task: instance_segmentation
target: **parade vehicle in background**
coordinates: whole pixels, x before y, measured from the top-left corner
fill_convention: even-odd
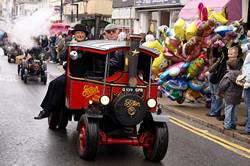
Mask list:
[[[61,33],[62,35],[63,33],[68,34],[68,33],[70,26],[71,25],[64,23],[56,22],[52,24],[51,25],[49,31],[51,35],[57,34]]]
[[[50,114],[48,119],[49,127],[53,129],[57,127],[66,128],[69,119],[78,121],[78,136],[77,141],[78,151],[81,158],[88,160],[94,159],[96,155],[99,145],[124,144],[142,147],[146,159],[151,161],[158,162],[162,160],[167,152],[169,135],[168,137],[167,116],[161,114],[161,108],[157,103],[157,98],[158,84],[151,79],[151,67],[154,58],[158,57],[158,52],[153,49],[147,48],[139,45],[140,37],[131,36],[130,44],[122,41],[92,40],[75,43],[70,43],[68,51],[68,61],[66,69],[66,105],[60,110],[56,110]],[[112,69],[109,62],[113,54],[118,51],[123,51],[122,64],[119,69]]]
[[[16,61],[16,57],[23,54],[22,50],[20,46],[19,44],[18,46],[18,44],[14,42],[15,43],[9,44],[8,44],[6,49],[5,52],[8,58],[8,62],[10,63],[13,62],[15,63]]]
[[[33,78],[37,79],[40,78],[40,80],[45,86],[47,82],[47,67],[46,56],[44,52],[40,52],[37,56],[28,54],[25,58],[24,57],[18,65],[18,74],[20,74],[21,78],[24,82],[26,85],[27,83],[29,78]]]

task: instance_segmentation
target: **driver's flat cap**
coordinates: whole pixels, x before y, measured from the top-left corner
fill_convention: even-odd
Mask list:
[[[104,29],[104,31],[113,30],[118,29],[120,27],[114,24],[108,24]]]

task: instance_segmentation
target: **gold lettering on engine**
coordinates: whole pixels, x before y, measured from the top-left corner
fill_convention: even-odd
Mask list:
[[[134,107],[140,107],[140,102],[134,100],[128,99],[126,99],[124,103],[124,107],[126,107],[129,115],[131,116],[135,115],[136,111],[136,108]]]

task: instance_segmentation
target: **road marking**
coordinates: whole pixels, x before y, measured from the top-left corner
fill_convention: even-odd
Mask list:
[[[190,125],[182,121],[171,116],[169,116],[171,122],[179,126],[196,134],[211,141],[220,145],[231,151],[232,151],[238,154],[247,158],[250,158],[250,149],[248,149],[239,145],[236,144],[228,141],[216,136],[209,133],[208,132],[207,130],[203,130]]]
[[[17,80],[16,76],[10,75],[1,75],[0,73],[0,81],[9,82],[17,82]]]

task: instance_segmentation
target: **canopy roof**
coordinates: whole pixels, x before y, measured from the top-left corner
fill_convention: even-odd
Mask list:
[[[111,52],[119,50],[129,50],[130,48],[127,44],[127,42],[125,41],[106,40],[105,40],[90,40],[81,42],[73,43],[69,43],[70,48],[71,47],[75,47],[78,49],[91,52],[95,52],[96,53],[105,55]],[[154,49],[149,48],[141,46],[140,45],[139,51],[141,51],[151,56],[156,57],[158,56],[159,52]]]

